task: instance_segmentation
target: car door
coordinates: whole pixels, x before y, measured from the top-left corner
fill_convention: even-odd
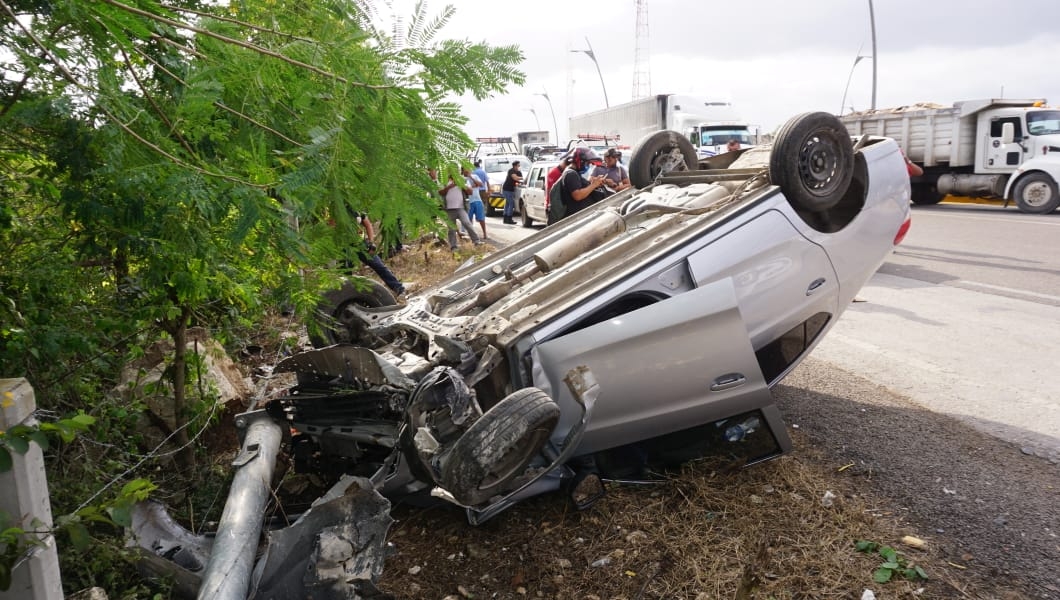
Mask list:
[[[736,289],[729,277],[538,344],[533,350],[533,384],[549,393],[561,406],[561,417],[553,438],[558,444],[582,415],[562,377],[576,366],[587,365],[599,387],[599,396],[577,452],[588,453],[651,438],[772,405],[773,400],[749,342],[737,302]]]

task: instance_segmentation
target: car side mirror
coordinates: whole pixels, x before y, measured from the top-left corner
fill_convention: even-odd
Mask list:
[[[1014,142],[1015,136],[1014,124],[1010,122],[1002,123],[1002,127],[1001,144],[1010,144]]]

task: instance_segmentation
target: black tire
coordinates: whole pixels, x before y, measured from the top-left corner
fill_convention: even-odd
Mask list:
[[[775,139],[770,160],[770,176],[772,183],[779,186],[789,201],[796,207],[812,212],[823,212],[835,206],[847,192],[854,171],[854,155],[852,141],[843,123],[834,115],[823,112],[811,112],[793,117],[782,126]]]
[[[485,202],[486,215],[491,217],[496,216],[497,212],[498,212],[496,208],[494,208],[488,199],[486,203]]]
[[[532,387],[518,390],[506,397],[480,417],[456,442],[450,452],[442,471],[440,484],[462,504],[469,506],[477,505],[504,491],[505,485],[522,472],[533,457],[546,443],[560,416],[559,406],[542,390]]]
[[[533,223],[533,219],[528,215],[524,201],[520,200],[519,204],[519,208],[521,221],[521,225],[527,228],[532,227]]]
[[[1013,194],[1018,208],[1021,212],[1035,214],[1045,214],[1053,212],[1060,204],[1060,196],[1058,192],[1057,183],[1047,174],[1040,172],[1033,172],[1020,179],[1015,186]]]
[[[944,196],[938,193],[936,186],[932,183],[916,183],[911,185],[911,200],[914,205],[931,205],[938,204],[942,200]]]
[[[662,173],[696,170],[698,166],[698,157],[695,148],[689,140],[676,131],[663,130],[647,135],[638,142],[633,150],[628,169],[631,184],[637,188],[647,187]]]
[[[369,279],[357,278],[345,283],[342,288],[325,293],[317,308],[320,332],[310,334],[310,341],[316,349],[339,343],[349,343],[356,344],[364,333],[346,315],[346,308],[351,305],[374,308],[398,305],[394,295],[384,286]]]

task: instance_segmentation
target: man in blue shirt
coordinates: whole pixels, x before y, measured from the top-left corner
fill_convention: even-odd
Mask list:
[[[489,198],[489,183],[488,176],[482,165],[481,158],[474,161],[474,168],[471,173],[472,177],[478,182],[477,197],[474,194],[470,199],[468,211],[469,217],[473,224],[477,219],[481,226],[483,239],[487,239],[485,216],[485,204]]]

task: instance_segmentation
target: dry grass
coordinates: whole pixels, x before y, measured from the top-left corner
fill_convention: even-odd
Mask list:
[[[397,520],[390,537],[398,552],[388,559],[380,587],[397,598],[440,599],[449,596],[483,598],[625,599],[654,598],[699,600],[721,598],[860,598],[864,589],[874,589],[878,598],[948,598],[997,597],[967,595],[952,579],[955,570],[932,552],[899,547],[899,539],[908,533],[879,503],[859,496],[849,480],[819,463],[811,450],[726,475],[703,464],[690,464],[682,473],[653,487],[610,484],[607,496],[587,512],[573,512],[560,493],[527,501],[478,528],[468,525],[459,509],[397,507],[392,513]],[[886,584],[874,584],[871,573],[883,560],[856,551],[853,544],[862,538],[896,546],[908,560],[923,567],[932,578],[925,582],[897,578]],[[838,496],[827,508],[820,502],[826,490]]]

